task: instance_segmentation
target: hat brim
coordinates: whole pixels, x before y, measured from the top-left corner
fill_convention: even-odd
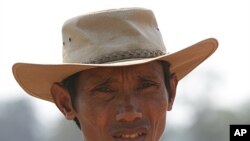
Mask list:
[[[180,80],[190,72],[207,58],[217,49],[218,45],[217,39],[212,38],[204,40],[186,48],[174,53],[164,55],[153,58],[149,58],[112,63],[100,64],[83,64],[77,63],[49,64],[40,64],[22,63],[18,63],[14,64],[12,69],[14,76],[16,80],[23,89],[29,94],[38,98],[49,101],[53,102],[50,90],[52,84],[56,82],[60,82],[69,76],[75,73],[80,71],[98,67],[111,67],[126,66],[142,64],[158,60],[166,61],[170,63],[170,72],[176,74],[178,80]]]

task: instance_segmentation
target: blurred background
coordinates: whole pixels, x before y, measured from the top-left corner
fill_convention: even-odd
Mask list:
[[[22,0],[0,0],[0,141],[67,141],[71,140],[78,141],[82,140],[81,133],[72,121],[66,121],[53,103],[48,102],[34,98],[26,94],[15,81],[13,77],[11,68],[14,63],[19,62],[42,63],[61,63],[61,49],[62,45],[61,34],[61,28],[64,21],[72,17],[99,10],[127,7],[142,7],[150,9],[154,11],[160,29],[167,48],[168,52],[174,52],[191,45],[199,41],[213,36],[219,40],[219,48],[212,56],[186,77],[179,82],[176,99],[172,111],[168,113],[167,126],[165,133],[161,141],[229,141],[229,124],[250,124],[250,54],[250,0],[173,0],[175,1],[168,0],[164,1],[156,0],[107,0],[103,1],[93,0]]]

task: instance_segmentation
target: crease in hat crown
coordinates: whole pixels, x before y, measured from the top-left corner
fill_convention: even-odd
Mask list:
[[[71,63],[98,64],[119,61],[132,59],[149,58],[157,57],[166,53],[166,49],[154,15],[152,11],[147,9],[137,8],[128,8],[130,9],[109,10],[98,12],[76,17],[69,20],[65,22],[62,29],[63,41],[63,63]]]

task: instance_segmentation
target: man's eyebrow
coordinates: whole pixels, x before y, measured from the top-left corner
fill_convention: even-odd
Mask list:
[[[102,86],[108,84],[112,82],[112,78],[110,77],[101,82],[95,85],[98,86]]]
[[[111,78],[111,76],[106,74],[104,76],[103,73],[90,72],[92,73],[88,74],[87,73],[85,80],[87,81],[96,82],[109,79]]]
[[[137,78],[138,80],[151,81],[159,79],[155,76],[151,75],[138,75]]]

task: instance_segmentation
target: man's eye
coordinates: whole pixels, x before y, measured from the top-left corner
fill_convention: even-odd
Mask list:
[[[141,87],[146,88],[152,86],[153,86],[153,84],[148,82],[144,82],[146,83],[143,83]]]
[[[107,86],[103,86],[101,87],[97,87],[95,90],[95,91],[100,92],[109,93],[114,91],[109,87]]]
[[[148,82],[145,82],[141,83],[138,89],[144,89],[156,86],[158,86],[158,84],[155,84],[157,83],[146,81]]]
[[[103,86],[99,86],[94,89],[93,88],[92,95],[93,97],[94,95],[94,98],[101,100],[108,101],[106,100],[111,100],[114,96],[115,89],[110,86],[106,86],[107,85]]]

